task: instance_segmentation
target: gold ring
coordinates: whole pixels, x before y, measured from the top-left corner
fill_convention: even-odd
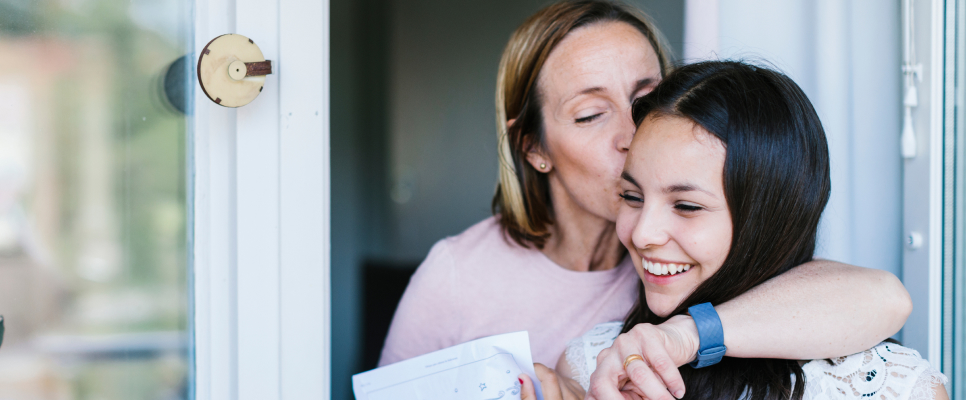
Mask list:
[[[636,360],[639,360],[643,362],[644,360],[642,356],[638,354],[632,354],[625,358],[624,364],[624,368],[626,371],[627,366],[632,362]]]

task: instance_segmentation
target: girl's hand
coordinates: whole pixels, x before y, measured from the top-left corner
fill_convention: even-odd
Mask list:
[[[544,400],[583,400],[585,395],[583,388],[575,380],[557,374],[556,371],[536,362],[534,365],[535,372],[541,383],[543,392]],[[521,391],[521,400],[536,400],[534,385],[527,374],[520,374],[519,377],[522,386]]]
[[[610,348],[601,351],[597,358],[597,368],[591,376],[587,400],[621,400],[631,398],[629,394],[652,400],[673,400],[684,395],[685,387],[678,368],[696,357],[700,342],[696,327],[690,316],[680,314],[660,325],[640,324],[618,337]],[[639,355],[644,359],[632,361],[624,369],[624,362],[630,355]]]

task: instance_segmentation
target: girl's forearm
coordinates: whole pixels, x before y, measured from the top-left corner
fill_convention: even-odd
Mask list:
[[[897,332],[901,328],[912,309],[910,297],[900,281],[889,272],[826,261],[813,261],[795,268],[716,308],[723,325],[728,356],[746,358],[814,359],[829,358],[853,354],[870,348]]]

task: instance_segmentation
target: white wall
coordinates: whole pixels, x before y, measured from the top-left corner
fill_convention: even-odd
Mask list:
[[[692,57],[762,60],[785,72],[800,85],[813,103],[821,118],[829,141],[832,173],[832,195],[820,228],[818,256],[857,265],[882,269],[900,276],[902,261],[902,181],[899,136],[901,125],[901,46],[899,1],[784,0],[779,2],[760,0],[689,0],[686,27],[685,53]],[[706,28],[709,22],[718,24],[717,37]],[[717,13],[717,22],[707,13]]]

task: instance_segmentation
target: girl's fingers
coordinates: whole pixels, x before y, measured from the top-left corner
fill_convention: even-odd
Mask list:
[[[651,368],[646,362],[638,360],[639,361],[633,361],[626,366],[626,372],[631,381],[639,388],[645,398],[653,400],[674,400],[661,379],[654,373]]]
[[[685,391],[685,386],[679,370],[677,366],[672,360],[665,347],[655,341],[645,342],[644,356],[651,370],[656,373],[666,390],[670,392],[675,398],[682,398]]]
[[[620,365],[615,366],[608,362],[600,363],[591,378],[588,394],[585,400],[621,400],[625,397],[619,392],[619,376],[623,375],[622,366]],[[594,375],[600,375],[595,379]]]

